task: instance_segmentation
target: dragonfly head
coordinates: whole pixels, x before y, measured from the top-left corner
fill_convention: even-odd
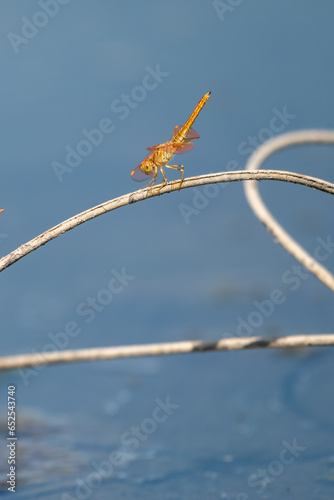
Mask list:
[[[153,160],[151,158],[147,157],[131,172],[131,175],[132,179],[139,182],[147,179],[147,176],[149,176],[153,175],[155,169],[155,165]]]
[[[154,161],[150,158],[146,158],[141,162],[139,166],[141,171],[145,173],[147,175],[151,175],[154,171]]]

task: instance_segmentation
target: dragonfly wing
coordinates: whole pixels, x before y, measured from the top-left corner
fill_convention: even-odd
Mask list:
[[[190,128],[188,133],[187,135],[187,139],[185,140],[197,139],[201,136],[194,130],[195,129]],[[173,132],[172,139],[174,138],[177,133],[182,127],[179,125],[175,127]]]
[[[194,129],[190,128],[190,129],[187,136],[187,140],[192,139],[198,139],[200,136]]]
[[[194,144],[190,142],[187,142],[183,143],[174,143],[173,146],[175,148],[174,150],[174,154],[182,154],[188,152],[192,150],[194,146]]]
[[[173,138],[181,127],[180,125],[176,126],[175,126],[172,136],[171,140]]]
[[[141,165],[138,165],[130,174],[132,179],[138,182],[142,182],[142,181],[146,180],[154,174],[147,174],[141,170]]]

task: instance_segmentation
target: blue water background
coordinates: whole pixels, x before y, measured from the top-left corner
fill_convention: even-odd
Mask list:
[[[193,127],[201,135],[193,151],[181,157],[187,176],[227,170],[231,162],[243,169],[255,141],[259,144],[273,132],[270,127],[276,113],[287,113],[289,118],[280,125],[281,132],[312,128],[334,128],[333,5],[329,0],[319,3],[308,0],[254,1],[119,2],[76,0],[47,4],[51,14],[45,14],[45,1],[4,1],[0,4],[1,56],[1,150],[0,221],[0,251],[3,256],[57,223],[95,205],[142,187],[131,179],[129,173],[146,156],[145,148],[169,139],[175,125],[182,124],[205,92],[213,92]],[[35,372],[11,372],[0,376],[1,416],[5,420],[7,385],[16,384],[21,451],[18,468],[21,481],[16,498],[96,498],[233,499],[280,498],[333,499],[333,354],[330,348],[289,353],[269,351],[206,354],[46,367]],[[255,218],[245,199],[241,182],[210,189],[184,190],[119,209],[87,223],[47,244],[0,274],[1,355],[44,351],[51,344],[67,349],[195,339],[211,340],[240,334],[265,336],[333,332],[333,293],[296,263]],[[277,219],[312,254],[321,242],[334,240],[332,199],[329,195],[298,186],[262,181],[260,191]],[[267,161],[267,168],[296,171],[333,181],[334,147],[309,146],[282,152]],[[87,134],[102,124],[114,128],[73,167],[66,164],[67,147],[77,149]],[[108,461],[117,449],[124,460],[109,475],[93,483],[94,464]],[[167,419],[148,429],[158,402],[169,399],[174,406]],[[132,450],[121,437],[142,425],[147,431]],[[282,463],[282,450],[295,441],[302,450],[289,455],[290,463]],[[119,275],[127,278],[116,282],[119,293],[105,294],[109,281]],[[334,271],[334,250],[324,251],[324,265]],[[283,299],[272,307],[269,303],[274,290]],[[70,323],[78,334],[66,335]],[[69,167],[60,176],[59,163]],[[169,180],[177,178],[177,173],[167,171]],[[29,29],[31,20],[42,27]],[[260,311],[267,303],[268,315]],[[87,303],[96,300],[96,310]]]

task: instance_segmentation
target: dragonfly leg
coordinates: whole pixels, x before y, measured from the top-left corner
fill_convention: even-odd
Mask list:
[[[155,182],[156,182],[158,174],[158,169],[155,169],[155,170],[154,174],[152,178],[144,187],[144,188],[149,186],[150,184],[151,186],[152,187]]]
[[[181,172],[181,178],[179,188],[180,191],[182,185],[184,174],[184,166],[182,165],[164,165],[167,167],[172,169],[177,170]]]
[[[167,182],[167,178],[162,167],[163,166],[160,166],[160,170],[162,174],[164,179],[159,188],[159,191],[165,186]]]

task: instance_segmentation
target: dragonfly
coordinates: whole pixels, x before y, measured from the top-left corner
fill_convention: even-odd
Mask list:
[[[153,186],[157,180],[159,170],[163,177],[163,181],[160,186],[159,191],[167,182],[167,178],[164,171],[164,167],[180,171],[181,175],[179,190],[182,185],[184,174],[184,165],[170,165],[168,163],[175,154],[180,154],[185,153],[193,149],[194,145],[192,140],[200,138],[198,133],[191,128],[195,120],[203,107],[210,97],[211,92],[207,92],[201,99],[184,125],[175,127],[172,136],[169,141],[147,148],[150,152],[144,159],[130,174],[133,180],[141,182],[151,177],[149,181],[145,186]]]

